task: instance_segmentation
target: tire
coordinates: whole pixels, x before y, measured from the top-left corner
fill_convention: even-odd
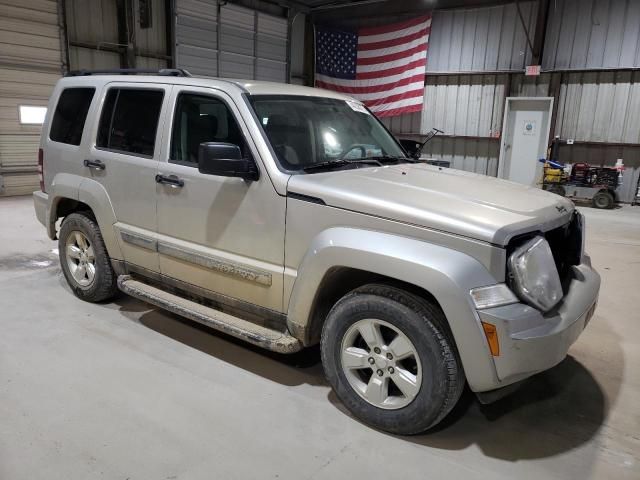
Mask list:
[[[447,327],[444,315],[440,309],[429,302],[398,288],[382,285],[366,285],[346,295],[334,305],[324,324],[321,339],[321,357],[326,376],[340,400],[353,415],[367,424],[393,434],[409,435],[421,433],[439,423],[458,402],[465,384],[465,378],[455,344]],[[406,338],[417,355],[408,357],[404,360],[389,360],[388,353],[395,354],[397,349],[392,347],[401,334]],[[369,328],[368,322],[378,323],[383,345],[379,356],[360,332]],[[372,383],[376,385],[387,384],[387,399],[383,402],[367,399],[367,392]],[[360,358],[366,354],[365,367],[342,368],[354,358],[352,352]],[[403,378],[416,379],[408,384]],[[384,398],[384,394],[371,397]],[[373,357],[375,364],[369,364]]]
[[[117,293],[117,277],[113,269],[99,228],[94,218],[89,213],[79,212],[71,214],[64,218],[60,231],[58,244],[61,267],[67,282],[74,294],[85,301],[94,302],[100,302],[111,298]],[[85,265],[85,278],[81,278],[79,267]]]
[[[592,204],[595,208],[602,209],[609,209],[613,208],[615,200],[612,194],[605,190],[601,190],[594,196],[592,200]]]

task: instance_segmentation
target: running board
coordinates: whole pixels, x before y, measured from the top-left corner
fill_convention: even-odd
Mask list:
[[[290,334],[267,328],[189,300],[144,283],[135,279],[128,275],[119,275],[117,282],[119,289],[129,295],[167,310],[171,312],[266,349],[280,353],[293,353],[302,349],[302,343]]]

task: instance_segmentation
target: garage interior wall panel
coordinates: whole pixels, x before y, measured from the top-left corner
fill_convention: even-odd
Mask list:
[[[566,138],[583,141],[634,144],[640,144],[640,72],[634,71],[602,72],[580,72],[563,74],[558,109],[558,120],[556,126],[556,134]]]
[[[136,48],[142,53],[159,54],[166,54],[167,37],[166,24],[166,12],[164,4],[165,0],[151,0],[150,28],[142,28],[140,20],[140,0],[133,0],[134,32]],[[164,69],[167,65],[166,60],[156,58],[151,60],[155,60]],[[140,54],[137,59],[144,58]],[[135,63],[139,67],[138,62]],[[153,62],[148,63],[153,65]]]
[[[444,135],[451,136],[463,136],[490,137],[501,130],[503,102],[507,80],[507,75],[480,74],[476,75],[467,75],[427,76],[425,88],[425,107],[423,111],[421,132],[426,134],[434,127],[444,131]]]
[[[77,0],[66,0],[67,28],[67,35],[70,42],[81,42],[98,47],[117,46],[118,42],[116,2],[109,0],[95,0],[91,1]],[[71,45],[69,49],[69,70],[77,70],[82,68],[89,69],[97,69],[120,68],[120,58],[118,53],[96,48],[84,48]]]
[[[515,3],[503,5],[477,8],[434,11],[428,52],[427,72],[442,72],[452,73],[459,72],[522,71],[530,59],[531,55],[527,44],[525,32],[519,19]],[[534,31],[537,12],[537,2],[520,2],[521,11],[530,32]]]
[[[192,73],[213,76],[277,81],[287,82],[287,40],[288,24],[286,19],[230,3],[220,4],[218,17],[218,2],[211,0],[177,0],[176,39],[177,65],[188,70]]]
[[[112,0],[66,0],[66,5],[68,38],[70,42],[69,61],[71,70],[84,69],[99,69],[120,68],[120,54],[113,50],[123,46],[118,44],[118,22],[116,2]],[[140,0],[131,0],[132,22],[129,26],[131,43],[135,48],[135,67],[140,68],[167,68],[166,49],[166,25],[164,0],[150,0],[151,10],[151,28],[140,28]]]
[[[217,35],[218,25],[217,4],[216,0],[178,0],[176,6],[176,61],[178,66],[186,69],[194,75],[218,76],[218,54]]]
[[[555,0],[550,3],[549,17],[543,63],[543,68],[548,70],[553,69],[563,70],[572,69],[603,69],[640,67],[640,2],[636,0]]]
[[[466,138],[444,137],[436,137],[427,143],[423,151],[424,155],[440,160],[445,160],[450,162],[451,168],[458,169],[481,174],[493,176],[497,175],[498,158],[500,149],[499,142],[492,139],[487,139],[478,138],[474,139]]]
[[[222,6],[220,10],[220,27],[221,31],[220,42],[220,77],[226,77],[255,79],[255,22],[255,11],[236,5],[228,4]]]
[[[47,106],[49,96],[55,83],[59,79],[62,66],[61,46],[57,2],[53,0],[0,0],[0,195],[14,195],[31,193],[38,188],[37,163],[37,153],[41,128],[39,125],[26,125],[19,123],[19,105]]]

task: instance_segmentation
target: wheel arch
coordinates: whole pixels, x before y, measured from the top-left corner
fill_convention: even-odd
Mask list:
[[[389,276],[351,267],[337,266],[329,269],[325,274],[317,290],[312,304],[307,332],[309,345],[319,341],[322,328],[325,318],[335,303],[348,293],[363,286],[371,284],[377,284],[394,287],[419,297],[430,302],[442,310],[437,298],[429,291],[422,287]],[[450,330],[448,323],[446,327]]]
[[[461,252],[413,238],[401,237],[391,234],[341,227],[336,227],[323,232],[314,239],[298,270],[288,308],[287,322],[290,332],[308,346],[316,342],[327,313],[334,303],[346,293],[365,284],[382,283],[399,287],[434,303],[443,311],[470,383],[482,383],[496,378],[495,368],[479,320],[468,293],[471,288],[495,284],[495,280],[483,265],[475,259]]]
[[[109,197],[103,186],[95,180],[68,174],[58,174],[53,180],[50,195],[50,199],[48,233],[51,238],[55,238],[55,223],[61,218],[75,212],[86,211],[92,214],[99,226],[109,257],[113,259],[123,259],[120,247],[113,226],[116,222],[116,217]]]

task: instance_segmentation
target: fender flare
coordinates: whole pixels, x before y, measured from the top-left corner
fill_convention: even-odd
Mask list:
[[[486,267],[472,257],[461,252],[420,240],[386,233],[342,227],[326,229],[315,237],[300,265],[289,302],[288,315],[289,331],[308,332],[312,317],[315,299],[326,274],[335,267],[344,267],[367,271],[388,277],[420,287],[433,295],[445,314],[458,349],[465,373],[472,388],[497,380],[496,371],[479,318],[468,292],[473,288],[497,283]]]
[[[54,177],[47,191],[48,199],[49,199],[46,216],[47,220],[46,226],[48,235],[50,239],[54,240],[56,236],[55,224],[57,220],[57,211],[59,203],[65,199],[78,200],[78,190],[83,178],[76,175],[61,173],[57,173]]]
[[[50,238],[55,238],[55,223],[57,219],[57,208],[60,201],[67,199],[79,201],[89,206],[93,212],[101,232],[109,257],[121,261],[123,258],[119,243],[112,226],[116,223],[116,217],[109,197],[103,186],[97,181],[87,178],[65,173],[59,173],[54,178],[51,185],[49,195],[50,201],[47,230]]]

